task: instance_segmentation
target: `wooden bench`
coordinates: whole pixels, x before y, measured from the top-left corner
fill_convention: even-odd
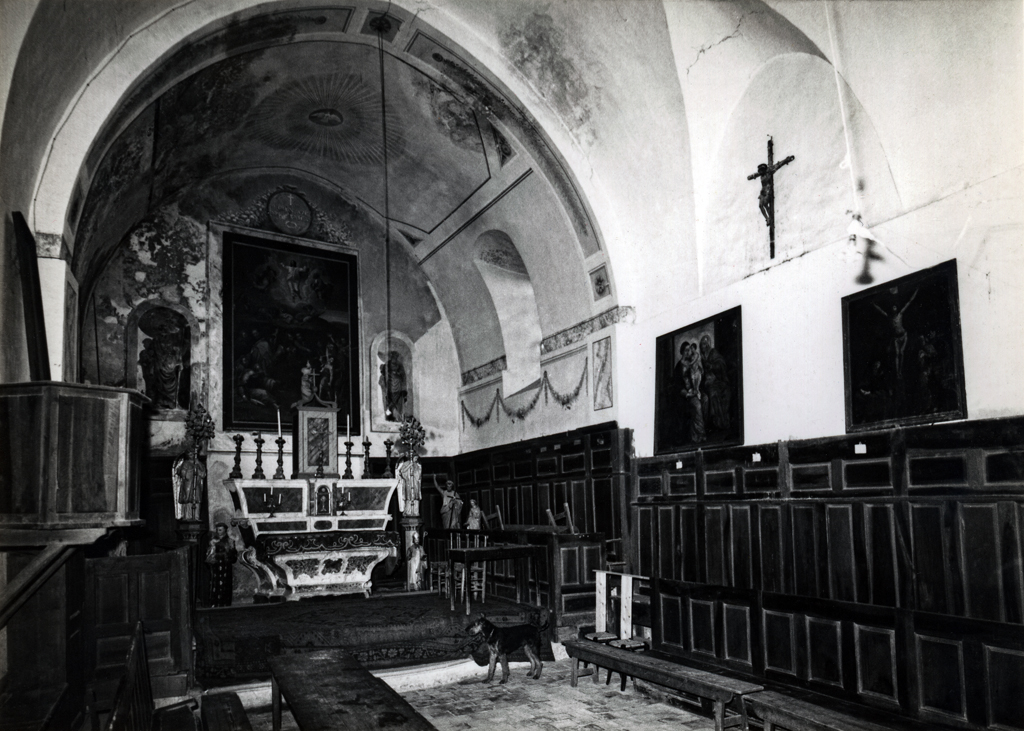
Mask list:
[[[300,731],[336,731],[343,728],[358,731],[387,728],[391,731],[434,731],[434,727],[402,697],[382,680],[375,677],[344,649],[334,648],[293,655],[282,655],[269,658],[272,674],[272,727],[274,731],[281,731],[282,695]]]
[[[836,710],[772,691],[762,691],[743,696],[743,701],[749,714],[755,715],[762,721],[764,731],[775,731],[780,728],[789,731],[889,731],[890,726],[883,726]]]
[[[567,640],[562,643],[572,660],[571,686],[576,687],[580,675],[579,661],[595,664],[594,682],[598,682],[597,667],[601,667],[633,677],[708,700],[712,702],[716,731],[735,727],[746,728],[746,711],[741,699],[748,694],[764,690],[762,686],[690,667],[644,654],[616,648],[588,640]],[[727,715],[727,707],[733,712]]]
[[[239,697],[235,692],[221,692],[203,695],[201,706],[201,715],[205,731],[252,731],[252,727]]]
[[[94,699],[89,708],[93,728],[105,731],[197,731],[193,710],[197,704],[191,699],[158,709],[154,708],[148,665],[146,658],[143,625],[141,621],[136,624],[125,662],[124,671],[119,680],[116,691],[109,706],[101,700]]]

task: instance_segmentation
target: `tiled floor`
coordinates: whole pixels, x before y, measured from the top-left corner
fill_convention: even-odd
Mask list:
[[[603,730],[657,731],[670,730],[709,731],[714,728],[713,720],[643,696],[629,684],[624,692],[619,692],[619,677],[615,674],[610,685],[604,685],[604,672],[598,685],[590,677],[581,678],[577,688],[570,687],[570,660],[546,663],[540,681],[526,678],[527,667],[513,669],[507,685],[469,681],[403,694],[405,698],[440,731],[503,731],[507,729],[548,731]],[[487,671],[481,668],[481,681]]]
[[[480,668],[480,678],[421,690],[402,693],[404,697],[440,731],[618,731],[710,731],[715,727],[712,720],[662,702],[652,700],[637,692],[630,683],[624,692],[619,691],[619,677],[615,674],[610,685],[605,685],[603,671],[600,684],[594,684],[589,677],[581,678],[577,688],[570,687],[570,660],[546,662],[540,681],[526,678],[527,665],[513,666],[511,677],[506,685],[482,683],[487,668]],[[270,731],[271,719],[268,707],[265,712],[249,711],[249,719],[255,731]],[[283,720],[284,731],[297,728],[286,711]]]

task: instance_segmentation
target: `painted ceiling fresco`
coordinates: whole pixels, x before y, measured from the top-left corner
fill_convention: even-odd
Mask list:
[[[241,168],[299,167],[344,187],[353,197],[379,213],[384,213],[383,165],[384,159],[378,55],[375,48],[352,43],[304,42],[243,54],[210,66],[170,89],[158,102],[159,123],[156,146],[154,178],[155,196],[162,199],[212,173]],[[391,218],[428,233],[490,177],[481,128],[474,112],[422,73],[392,57],[385,56],[385,72]]]

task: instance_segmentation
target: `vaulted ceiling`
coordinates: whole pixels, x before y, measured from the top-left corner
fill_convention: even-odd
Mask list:
[[[492,295],[472,262],[478,237],[492,230],[509,236],[534,280],[540,326],[545,337],[591,316],[598,308],[589,283],[587,259],[601,252],[598,234],[576,186],[539,126],[459,48],[414,19],[392,11],[389,30],[380,36],[372,25],[383,13],[363,8],[320,8],[277,12],[224,22],[181,47],[142,76],[113,112],[91,148],[68,209],[68,229],[73,235],[73,271],[87,292],[138,221],[171,204],[198,221],[221,220],[226,209],[250,204],[254,189],[236,184],[242,176],[282,184],[308,199],[317,188],[355,207],[369,225],[381,227],[386,213],[397,255],[421,266],[450,319],[462,369],[474,368],[506,353]]]

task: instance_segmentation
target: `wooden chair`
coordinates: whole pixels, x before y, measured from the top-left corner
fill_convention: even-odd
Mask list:
[[[444,549],[444,540],[427,538],[426,547],[428,564],[429,590],[433,593],[436,583],[438,594],[447,597],[450,589],[448,570],[447,555]]]
[[[573,523],[569,503],[563,503],[564,509],[563,513],[553,514],[549,507],[546,511],[549,519],[550,525],[555,528],[566,527],[568,532],[574,535],[578,533]],[[564,521],[561,526],[558,521]]]
[[[486,567],[486,563],[475,563],[470,566],[468,571],[464,572],[463,577],[462,591],[464,598],[466,589],[466,577],[468,574],[469,590],[472,597],[478,597],[481,602],[485,601]],[[488,536],[485,535],[481,536],[474,536],[472,543],[474,547],[486,547],[488,542]]]
[[[482,517],[488,529],[493,529],[496,522],[497,530],[504,530],[504,524],[500,506],[495,506],[495,512],[490,514],[486,514]]]

